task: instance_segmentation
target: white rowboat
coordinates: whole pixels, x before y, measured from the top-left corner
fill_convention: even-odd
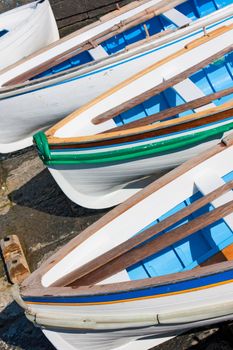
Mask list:
[[[1,111],[0,126],[0,152],[5,153],[17,150],[31,145],[32,141],[31,135],[39,130],[43,130],[115,85],[148,66],[182,47],[191,40],[202,36],[204,26],[207,33],[214,29],[233,23],[233,6],[230,1],[219,2],[221,8],[217,10],[213,5],[214,1],[208,0],[208,7],[205,0],[200,0],[200,16],[196,18],[191,9],[195,7],[190,0],[176,7],[176,11],[185,12],[185,7],[179,6],[188,6],[186,22],[193,21],[183,28],[173,22],[165,18],[163,10],[158,8],[157,13],[163,13],[152,18],[147,24],[149,29],[153,29],[156,33],[145,39],[145,30],[143,24],[138,30],[138,25],[127,30],[124,26],[125,31],[99,44],[94,50],[90,49],[80,53],[72,51],[73,57],[57,65],[57,59],[52,63],[54,67],[47,70],[42,63],[55,55],[63,59],[67,57],[61,53],[66,49],[70,49],[74,43],[78,44],[82,40],[89,38],[95,33],[95,26],[101,26],[106,25],[114,14],[114,20],[122,19],[123,14],[118,9],[119,15],[113,13],[89,29],[85,28],[60,41],[56,44],[25,61],[0,74],[0,84],[8,86],[0,88],[0,107]],[[29,77],[43,68],[45,72],[33,79]],[[156,7],[156,1],[151,1],[144,4],[144,8],[152,5]],[[128,41],[124,41],[124,49],[121,45],[123,33]],[[103,57],[103,47],[107,48],[108,54]],[[138,39],[139,41],[130,46],[126,44]],[[123,16],[129,16],[132,10],[128,10]],[[160,21],[165,21],[164,28],[159,25]],[[132,35],[139,32],[141,36]],[[224,7],[228,2],[229,6]]]
[[[45,134],[41,132],[34,136],[40,156],[62,190],[74,202],[87,208],[104,208],[119,204],[141,189],[156,176],[180,164],[191,157],[219,142],[222,136],[233,128],[233,82],[232,77],[233,47],[232,42],[233,26],[220,28],[201,38],[188,44],[182,49],[149,67],[101,95],[49,129]]]

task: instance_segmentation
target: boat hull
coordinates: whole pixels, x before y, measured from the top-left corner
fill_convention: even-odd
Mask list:
[[[0,38],[1,55],[0,60],[0,70],[14,63],[38,50],[43,47],[59,39],[59,35],[55,19],[54,17],[48,0],[43,1],[45,2],[36,2],[23,6],[2,14],[0,17],[1,26],[7,28],[13,26],[14,20],[18,20],[18,16],[25,17],[24,21],[18,23],[15,28],[14,28]]]
[[[48,168],[55,180],[67,197],[77,204],[87,208],[98,209],[111,207],[124,201],[133,195],[160,176],[164,173],[179,165],[194,156],[216,144],[221,140],[221,137],[206,141],[194,146],[184,149],[171,152],[167,154],[143,157],[129,161],[122,161],[111,164],[103,164],[97,165],[93,164],[85,165],[76,164],[71,165],[65,164],[50,166]]]
[[[196,22],[191,26],[180,30],[167,37],[167,42],[155,48],[148,49],[148,44],[141,47],[139,51],[121,54],[118,56],[107,59],[102,62],[96,62],[89,67],[43,81],[31,84],[21,88],[15,89],[0,93],[0,106],[1,110],[0,129],[0,153],[7,153],[23,148],[32,144],[32,134],[40,130],[44,130],[73,111],[112,87],[145,68],[181,48],[187,43],[203,35],[202,27],[206,26],[207,30],[212,30],[224,25],[232,24],[233,6],[221,10],[205,19],[202,19]],[[162,40],[157,40],[157,42],[162,42]]]
[[[232,288],[232,281],[226,281],[197,288],[178,292],[137,298],[123,301],[121,294],[116,297],[110,296],[111,302],[90,302],[101,298],[86,296],[87,303],[82,303],[81,298],[63,297],[61,302],[55,301],[51,298],[32,298],[33,301],[25,301],[30,312],[26,311],[26,316],[38,325],[43,325],[44,333],[58,350],[64,349],[64,344],[67,350],[88,350],[92,349],[111,350],[134,350],[133,346],[146,350],[147,346],[146,338],[150,341],[149,345],[153,346],[192,328],[211,325],[215,323],[233,319]],[[109,322],[103,321],[103,326],[99,330],[96,318],[101,320],[101,315],[108,318]],[[118,320],[115,328],[108,329],[110,322],[114,319]],[[78,318],[83,318],[87,325],[78,327]],[[131,324],[130,319],[139,321],[141,326]],[[138,292],[128,292],[128,298]],[[65,326],[64,320],[69,318],[69,325]],[[219,295],[224,295],[224,301],[219,299]],[[184,283],[189,283],[191,289],[192,280]],[[56,321],[50,318],[55,316]],[[43,313],[44,319],[40,318]]]

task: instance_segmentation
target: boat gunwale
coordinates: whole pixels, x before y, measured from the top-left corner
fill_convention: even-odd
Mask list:
[[[167,121],[163,121],[158,124],[154,124],[147,126],[132,128],[122,131],[117,131],[105,132],[94,135],[87,136],[73,137],[62,138],[56,137],[51,136],[47,137],[48,142],[52,149],[56,148],[52,146],[58,146],[62,148],[65,145],[69,145],[71,148],[75,143],[75,147],[80,148],[84,147],[86,148],[100,145],[100,141],[106,141],[100,146],[115,143],[130,142],[133,136],[143,137],[144,138],[160,136],[161,135],[160,131],[169,128],[175,127],[180,125],[181,126],[179,130],[170,130],[168,134],[182,130],[182,125],[188,123],[194,122],[199,120],[203,120],[201,126],[207,123],[206,118],[212,117],[219,114],[225,113],[233,111],[233,98],[229,101],[219,106],[209,108],[203,111],[187,115],[183,117],[175,118],[171,119]],[[152,135],[148,136],[149,133],[153,133]],[[105,142],[109,140],[109,143]],[[162,135],[164,135],[163,131]]]
[[[23,298],[44,297],[50,298],[55,297],[60,297],[71,296],[75,297],[104,295],[109,294],[118,294],[126,292],[148,289],[148,288],[164,286],[178,283],[216,275],[220,273],[227,272],[233,270],[233,261],[223,261],[206,266],[202,266],[197,269],[188,270],[156,277],[147,278],[136,280],[113,283],[100,284],[96,285],[79,286],[77,287],[73,286],[45,287],[40,283],[27,286],[24,281],[20,288],[20,293]],[[233,283],[233,280],[231,280],[225,283]]]
[[[195,35],[195,30],[198,31],[204,27],[213,26],[216,22],[216,20],[211,19],[212,14],[211,14],[192,22],[189,25],[175,29],[161,42],[156,41],[150,44],[150,40],[146,39],[145,43],[138,42],[137,48],[135,43],[135,48],[127,47],[121,51],[111,55],[108,57],[92,61],[79,66],[70,68],[52,75],[26,81],[23,83],[11,85],[4,87],[0,87],[0,100],[6,98],[13,97],[15,96],[8,96],[9,93],[15,93],[21,90],[26,90],[21,93],[34,92],[33,88],[38,87],[39,90],[51,86],[48,84],[55,80],[54,85],[62,83],[64,79],[68,76],[67,82],[68,81],[78,78],[83,74],[84,75],[93,71],[93,66],[95,70],[97,70],[112,64],[117,64],[122,61],[130,59],[135,56],[142,54],[144,52],[149,52],[169,43],[179,39],[182,40],[183,36],[191,35],[191,34]],[[229,13],[223,15],[218,18],[217,21],[221,21],[228,20],[232,17],[233,12],[229,10]],[[223,8],[216,11],[225,12],[233,7],[233,3]],[[211,20],[206,24],[198,24],[206,19],[206,17]],[[170,39],[170,35],[176,34],[176,33],[180,34],[177,37]],[[182,33],[183,29],[187,31],[184,35]],[[75,74],[81,71],[79,75]],[[40,85],[44,83],[44,85]]]

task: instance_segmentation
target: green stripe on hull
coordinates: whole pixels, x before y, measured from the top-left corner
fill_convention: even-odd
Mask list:
[[[128,161],[132,159],[154,156],[154,154],[158,156],[184,150],[188,148],[193,147],[201,143],[209,141],[216,138],[221,139],[223,133],[233,129],[233,123],[229,123],[229,124],[218,127],[212,129],[170,139],[149,144],[134,147],[130,147],[126,149],[120,149],[106,152],[102,152],[85,154],[51,154],[46,136],[42,131],[34,135],[34,140],[38,147],[39,154],[45,165],[51,166],[55,165],[76,164],[93,164],[117,162]],[[60,144],[62,150],[62,143],[61,145]]]

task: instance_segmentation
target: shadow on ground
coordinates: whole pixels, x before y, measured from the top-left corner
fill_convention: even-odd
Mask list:
[[[51,344],[45,337],[40,329],[35,327],[32,323],[28,321],[24,314],[23,310],[14,302],[6,307],[0,314],[0,349],[5,349],[4,343],[6,343],[10,346],[19,347],[25,350],[56,350]]]
[[[96,210],[88,209],[81,207],[77,205],[67,198],[65,194],[61,190],[53,178],[50,174],[46,168],[43,171],[34,177],[28,182],[17,190],[12,192],[9,194],[10,200],[18,205],[35,209],[46,213],[51,215],[67,217],[78,217],[85,216],[96,213]],[[97,212],[105,212],[104,210],[100,210]]]

